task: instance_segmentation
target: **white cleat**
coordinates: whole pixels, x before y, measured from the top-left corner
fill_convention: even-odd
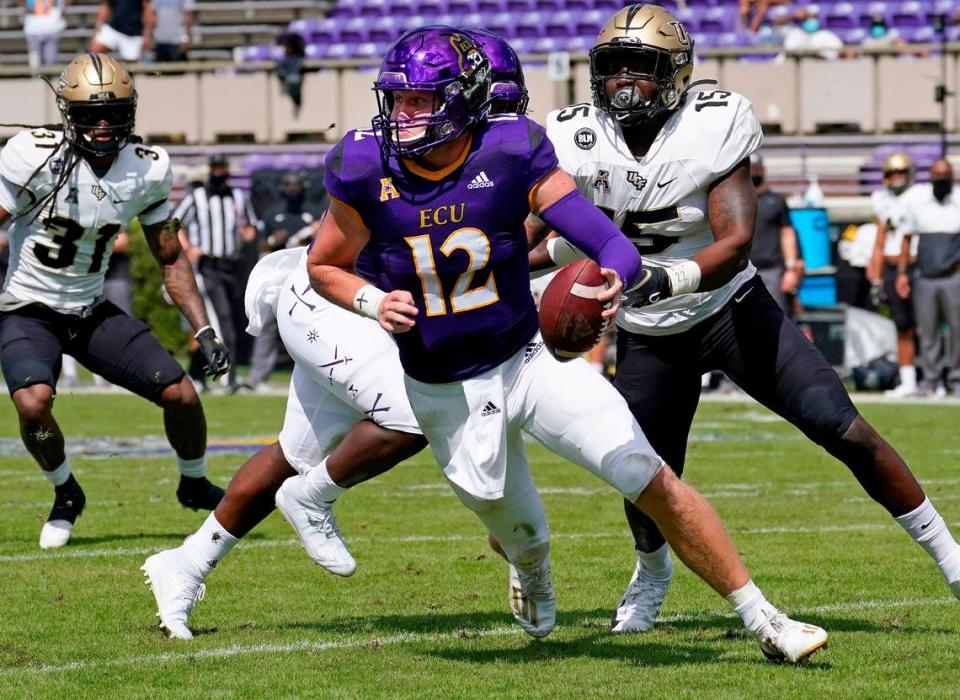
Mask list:
[[[668,565],[664,570],[654,575],[644,569],[639,559],[632,578],[611,618],[611,630],[615,633],[643,633],[651,630],[666,596],[673,574],[672,559],[668,556],[666,560]]]
[[[799,664],[806,663],[810,656],[826,647],[828,640],[827,632],[820,627],[790,619],[784,613],[776,612],[756,635],[759,640],[762,653],[771,661]]]
[[[304,492],[304,480],[302,476],[287,478],[276,494],[275,501],[278,509],[294,530],[307,554],[319,565],[339,576],[350,576],[356,571],[356,561],[350,553],[338,530],[335,516],[329,504],[316,505]]]
[[[166,550],[149,557],[141,568],[146,578],[146,584],[152,589],[158,608],[159,626],[171,638],[187,640],[193,639],[193,635],[187,625],[190,613],[197,602],[204,600],[205,588],[202,578],[187,571],[181,566],[175,550]]]
[[[528,572],[518,570],[511,564],[509,568],[509,600],[511,612],[524,631],[536,639],[546,637],[554,628],[556,616],[556,598],[550,576],[549,560],[545,560],[536,571]]]
[[[901,384],[892,389],[884,391],[883,397],[893,399],[919,397],[923,395],[923,392],[915,385]]]
[[[75,524],[67,520],[51,520],[44,523],[39,538],[39,545],[41,549],[51,549],[63,547],[70,542],[74,525]]]

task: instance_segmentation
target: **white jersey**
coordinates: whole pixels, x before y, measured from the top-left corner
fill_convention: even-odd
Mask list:
[[[168,200],[172,179],[169,157],[163,149],[135,144],[126,144],[102,178],[97,176],[86,161],[81,159],[56,195],[52,217],[49,202],[39,211],[31,205],[43,199],[55,186],[65,165],[63,132],[39,129],[17,133],[0,151],[0,206],[15,217],[10,230],[10,262],[3,293],[0,297],[0,310],[39,302],[59,311],[82,314],[99,299],[115,238],[137,215],[143,225],[160,223],[171,215]],[[29,180],[26,191],[19,192]]]
[[[899,257],[902,248],[904,216],[902,198],[885,187],[874,192],[870,195],[870,200],[876,219],[884,225],[886,230],[883,255],[887,257]],[[919,238],[914,237],[911,242],[910,256],[916,257]]]
[[[640,250],[645,266],[668,267],[688,260],[715,241],[707,219],[708,186],[758,149],[762,142],[762,132],[750,101],[736,93],[717,90],[690,94],[679,109],[668,120],[644,157],[638,158],[629,151],[616,119],[590,105],[582,104],[551,112],[547,118],[547,133],[555,147],[562,168],[574,178],[580,191],[608,214]],[[728,283],[717,290],[676,296],[642,308],[619,309],[618,324],[629,331],[653,336],[682,332],[715,313],[726,304],[740,286],[757,272],[751,263]]]

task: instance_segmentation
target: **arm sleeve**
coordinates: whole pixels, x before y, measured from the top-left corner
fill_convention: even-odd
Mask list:
[[[615,269],[620,276],[625,288],[632,286],[640,275],[642,265],[640,256],[636,248],[607,216],[597,208],[578,191],[572,191],[538,215],[559,234],[582,251],[602,267]]]

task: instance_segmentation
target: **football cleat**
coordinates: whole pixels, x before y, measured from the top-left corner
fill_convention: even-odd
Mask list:
[[[146,583],[152,590],[158,609],[159,627],[171,638],[189,640],[194,638],[187,624],[190,614],[196,603],[204,599],[205,587],[202,578],[189,572],[181,564],[176,550],[166,550],[147,558],[140,570],[145,574]]]
[[[554,629],[556,616],[556,598],[550,575],[549,559],[547,559],[533,572],[520,571],[511,564],[509,568],[509,600],[511,612],[524,631],[534,638],[544,638]]]
[[[668,555],[666,559],[668,565],[665,570],[654,575],[644,569],[639,559],[632,578],[609,622],[614,633],[643,633],[651,630],[666,596],[673,574],[672,560]]]
[[[182,506],[196,511],[201,509],[211,511],[215,509],[224,496],[224,490],[210,482],[206,477],[192,478],[181,475],[176,495],[179,502]]]
[[[350,553],[338,530],[336,519],[330,504],[317,504],[304,493],[305,480],[302,476],[290,477],[282,484],[275,497],[277,508],[294,530],[307,554],[320,566],[339,576],[350,576],[356,571],[356,562]]]
[[[47,521],[42,528],[39,539],[39,546],[43,549],[51,549],[65,546],[70,541],[75,522],[84,510],[85,504],[85,494],[71,473],[68,481],[55,489],[55,500]]]
[[[795,664],[802,664],[807,662],[810,656],[827,646],[828,636],[822,628],[790,619],[783,613],[777,612],[773,616],[768,618],[765,624],[755,633],[760,643],[761,650],[765,657],[773,661]]]

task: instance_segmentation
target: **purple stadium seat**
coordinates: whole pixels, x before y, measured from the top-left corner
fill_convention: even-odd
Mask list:
[[[510,13],[504,12],[500,12],[488,16],[482,26],[494,32],[506,37],[515,35],[514,26],[514,17]]]
[[[463,15],[467,15],[473,11],[475,3],[470,0],[447,0],[446,5],[447,11],[454,14]]]
[[[392,0],[389,9],[390,14],[396,17],[409,17],[417,14],[415,0]]]
[[[544,23],[547,36],[557,37],[562,38],[576,36],[575,16],[570,11],[565,10],[557,13],[547,13]]]
[[[717,35],[715,45],[718,48],[736,48],[751,45],[751,37],[748,33],[729,32],[725,32]]]
[[[940,37],[934,30],[932,26],[925,26],[914,28],[903,28],[899,30],[904,39],[912,43],[929,43],[938,41]]]
[[[505,3],[500,0],[477,0],[476,7],[476,11],[482,13],[498,13],[505,10]]]
[[[240,52],[242,61],[247,62],[267,61],[271,59],[271,45],[253,45],[243,47]]]
[[[946,15],[948,18],[955,13],[957,6],[956,0],[936,0],[932,5],[928,6],[928,20],[932,22],[933,17],[936,15]]]
[[[687,6],[693,8],[699,8],[712,7],[718,4],[713,0],[688,0]]]
[[[347,43],[357,43],[367,41],[370,23],[369,17],[356,17],[348,20],[343,26],[340,31],[340,41]]]
[[[521,13],[515,15],[516,19],[516,23],[514,29],[514,35],[518,37],[533,38],[537,38],[543,36],[545,32],[545,23],[549,14],[536,11],[530,11]]]
[[[415,6],[415,13],[419,15],[430,16],[437,16],[447,11],[446,4],[439,0],[419,0]]]
[[[534,5],[537,10],[547,12],[555,12],[564,9],[575,9],[568,3],[563,0],[534,0]]]
[[[569,10],[579,13],[583,13],[593,9],[593,3],[589,0],[567,0],[565,7]]]
[[[714,7],[705,10],[700,19],[699,27],[701,31],[719,33],[732,31],[735,27],[735,22],[736,14],[728,7]]]
[[[604,10],[608,15],[608,16],[622,9],[625,3],[621,0],[594,0],[593,4],[594,8]]]
[[[839,2],[827,10],[825,17],[825,26],[834,31],[839,30],[852,29],[858,26],[859,22],[859,18],[856,7],[851,2]]]
[[[381,49],[381,45],[373,42],[364,42],[353,47],[353,56],[360,58],[368,58],[382,55]]]
[[[400,33],[400,25],[397,19],[389,14],[385,15],[372,21],[369,30],[369,39],[374,42],[388,42],[392,41],[398,37]]]
[[[893,25],[899,28],[907,27],[912,28],[920,27],[924,25],[926,20],[926,15],[924,5],[920,2],[916,0],[908,0],[897,5],[892,13]]]
[[[348,57],[349,52],[348,45],[343,43],[335,43],[328,46],[325,58],[331,60],[344,59]]]
[[[378,17],[382,16],[390,11],[390,6],[388,0],[363,0],[359,5],[358,10],[358,14],[363,17]]]
[[[327,58],[328,50],[331,44],[327,42],[321,42],[319,43],[310,43],[305,46],[305,54],[308,59],[317,60]]]
[[[484,27],[485,17],[479,13],[475,12],[462,17],[460,21],[461,22],[460,26],[471,28],[480,28]]]
[[[545,37],[535,40],[532,47],[532,51],[535,53],[548,53],[560,50],[561,46],[560,42],[558,39],[551,37]]]
[[[521,37],[510,38],[509,43],[514,50],[521,56],[531,52],[532,44],[534,40]]]
[[[328,14],[329,17],[351,17],[355,16],[355,12],[356,6],[348,3],[341,4],[338,4],[331,8]]]
[[[593,46],[596,39],[596,34],[588,36],[577,36],[567,39],[565,48],[568,52],[576,54],[587,54]]]
[[[960,24],[955,24],[948,27],[946,32],[948,41],[960,41]]]
[[[595,36],[599,31],[601,27],[608,17],[604,11],[593,9],[585,12],[576,14],[576,25],[575,23],[576,34],[581,36],[588,35]]]
[[[505,0],[505,10],[519,14],[535,10],[534,0]]]
[[[867,36],[867,30],[861,27],[856,27],[856,28],[838,31],[838,34],[845,45],[860,45]]]
[[[868,28],[873,17],[879,15],[884,17],[887,20],[888,26],[891,22],[889,8],[887,3],[875,0],[860,6],[860,26]]]

